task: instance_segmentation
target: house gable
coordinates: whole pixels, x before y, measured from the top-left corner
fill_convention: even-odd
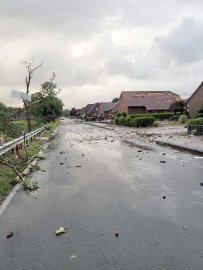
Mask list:
[[[189,117],[192,118],[197,116],[198,112],[201,108],[203,104],[203,81],[190,97],[187,101],[186,103],[188,108],[189,113]]]

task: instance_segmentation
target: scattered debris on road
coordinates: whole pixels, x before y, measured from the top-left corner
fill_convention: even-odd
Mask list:
[[[203,182],[200,182],[200,186],[203,186]]]
[[[7,239],[13,237],[13,232],[9,232],[7,235]]]
[[[115,232],[115,237],[119,238],[117,237],[119,237],[119,232]]]
[[[160,160],[160,163],[166,163],[166,161],[162,160]]]
[[[69,258],[70,260],[78,258],[76,257],[78,256],[74,255]]]
[[[76,169],[77,168],[83,167],[80,165],[76,165]]]
[[[56,230],[55,234],[58,235],[64,233],[66,233],[66,229],[68,229],[64,227],[60,227]]]
[[[60,165],[63,165],[65,163],[61,162],[60,161]]]
[[[166,199],[166,196],[165,195],[161,198]]]
[[[61,150],[60,154],[64,154],[66,152],[62,151]]]

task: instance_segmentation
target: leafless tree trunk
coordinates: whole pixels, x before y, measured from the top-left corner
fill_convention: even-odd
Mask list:
[[[24,64],[27,70],[27,75],[25,79],[26,87],[26,94],[29,94],[30,92],[30,83],[35,71],[40,68],[43,64],[43,63],[35,67],[32,63],[27,63],[29,62],[25,61]],[[30,110],[31,102],[30,102],[27,100],[23,100],[26,113],[26,116],[28,128],[28,132],[31,132],[32,128],[30,114]]]

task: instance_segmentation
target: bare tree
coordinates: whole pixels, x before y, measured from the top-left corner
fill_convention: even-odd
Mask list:
[[[29,94],[30,92],[30,87],[31,79],[33,78],[34,74],[35,71],[40,68],[43,64],[43,62],[39,65],[38,66],[34,66],[34,64],[30,62],[24,61],[23,63],[25,66],[27,70],[27,75],[25,79],[26,87],[26,94]],[[31,132],[32,128],[31,122],[30,111],[31,102],[23,99],[24,107],[25,107],[27,123],[28,127],[28,131]]]

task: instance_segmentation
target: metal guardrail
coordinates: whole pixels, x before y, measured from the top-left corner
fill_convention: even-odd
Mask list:
[[[25,137],[23,134],[21,137],[17,138],[12,141],[8,142],[4,144],[0,145],[0,156],[11,150],[15,148],[16,144],[20,144],[29,139],[42,132],[46,129],[46,126],[45,126],[43,127],[42,127],[29,133],[25,134]]]
[[[188,127],[188,134],[192,134],[193,133],[199,135],[203,135],[203,125],[191,124],[189,124]]]

